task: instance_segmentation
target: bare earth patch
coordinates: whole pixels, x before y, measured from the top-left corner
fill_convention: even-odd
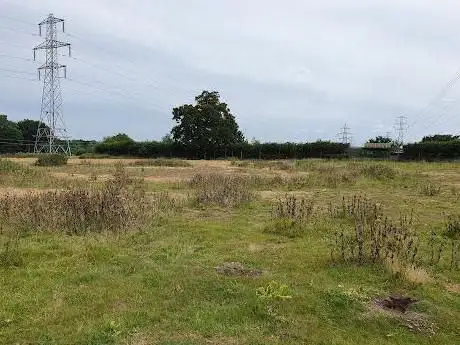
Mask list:
[[[460,294],[460,284],[450,283],[446,284],[445,285],[446,290],[452,293],[459,294]]]
[[[240,263],[238,262],[227,262],[220,265],[222,266],[216,267],[216,270],[218,274],[229,276],[239,276],[254,277],[258,277],[262,275],[262,271],[257,269],[251,269],[246,267]]]
[[[430,337],[435,335],[438,329],[437,325],[433,322],[424,314],[412,311],[408,311],[407,309],[411,304],[416,303],[411,299],[404,299],[396,302],[390,297],[386,298],[376,299],[371,302],[370,309],[370,314],[373,315],[378,314],[397,319],[399,320],[402,326],[406,327],[410,330]]]

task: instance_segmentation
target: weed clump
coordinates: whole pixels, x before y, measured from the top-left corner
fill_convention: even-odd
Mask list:
[[[278,234],[293,238],[302,236],[306,230],[308,222],[312,217],[314,212],[314,204],[312,200],[304,198],[300,198],[294,195],[286,195],[284,199],[279,199],[272,209],[272,218],[270,223],[266,229],[266,232]]]
[[[335,208],[330,205],[329,212],[332,217],[349,217],[354,223],[353,232],[343,227],[338,231],[335,232],[334,240],[331,246],[331,256],[332,260],[338,260],[344,262],[355,262],[359,263],[372,262],[381,262],[385,260],[399,259],[405,262],[415,263],[418,252],[418,243],[416,235],[411,231],[412,221],[412,216],[401,216],[398,224],[391,221],[383,215],[380,205],[367,198],[357,196],[347,199],[343,199],[341,206]]]
[[[228,206],[232,207],[241,205],[249,202],[253,200],[255,196],[254,192],[251,189],[251,184],[249,180],[240,176],[231,176],[219,174],[213,174],[205,175],[197,174],[190,180],[190,186],[196,190],[196,202],[199,204],[211,204],[225,207]]]
[[[68,158],[66,155],[62,154],[43,154],[41,155],[40,155],[35,163],[36,166],[46,167],[53,166],[62,166],[67,165]]]
[[[147,198],[142,181],[130,179],[119,167],[113,180],[108,181],[100,188],[75,189],[59,191],[35,192],[30,192],[23,195],[7,194],[0,197],[0,224],[6,229],[21,229],[25,231],[49,231],[64,232],[70,234],[83,234],[89,232],[116,232],[123,231],[136,225],[140,225],[147,220],[149,216],[154,215],[167,208],[174,206],[170,199],[162,195]]]
[[[460,216],[448,216],[447,221],[445,233],[444,232],[445,237],[455,240],[460,240]]]
[[[292,296],[287,285],[274,281],[272,281],[266,286],[259,287],[256,291],[256,295],[261,299],[278,299],[283,300],[288,299],[292,299]]]
[[[441,192],[441,187],[439,184],[433,183],[427,183],[421,186],[421,193],[425,196],[433,197],[439,195]]]

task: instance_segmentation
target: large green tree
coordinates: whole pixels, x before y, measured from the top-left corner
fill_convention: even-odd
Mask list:
[[[173,109],[173,119],[177,124],[171,131],[172,137],[174,141],[184,146],[189,150],[198,154],[206,154],[218,149],[225,149],[235,144],[244,142],[244,137],[237,124],[235,118],[231,113],[227,104],[220,101],[220,96],[218,92],[203,91],[200,95],[195,98],[196,103],[183,105]]]
[[[6,115],[0,113],[0,153],[14,153],[20,151],[21,145],[23,139],[22,134],[16,123],[8,120]]]

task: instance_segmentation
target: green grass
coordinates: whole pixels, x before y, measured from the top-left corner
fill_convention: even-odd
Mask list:
[[[62,233],[30,232],[20,237],[17,249],[21,265],[0,265],[0,344],[66,344],[70,345],[141,344],[370,344],[459,344],[460,295],[446,290],[445,283],[460,283],[460,272],[444,266],[425,267],[434,280],[418,286],[393,275],[382,264],[331,264],[329,244],[334,232],[345,224],[343,220],[320,218],[309,224],[302,236],[293,238],[266,232],[271,219],[272,202],[260,198],[240,207],[224,208],[213,206],[188,207],[149,226],[116,234],[87,234],[83,236],[68,236]],[[437,175],[456,169],[454,165],[397,164],[390,167],[417,179],[379,178],[393,175],[392,170],[379,167],[352,183],[343,182],[330,186],[322,181],[295,189],[297,193],[313,195],[318,206],[334,202],[340,203],[342,195],[365,194],[382,204],[384,213],[397,220],[401,210],[416,209],[417,231],[425,235],[433,228],[443,228],[444,213],[454,213],[460,207],[447,189],[434,197],[421,195],[417,181],[442,179]],[[401,319],[377,312],[371,300],[393,293],[409,295],[421,300],[413,309],[437,326],[435,336],[409,330]],[[215,268],[225,262],[239,262],[248,267],[264,271],[260,277],[231,277],[218,274]],[[261,298],[257,292],[271,284],[287,286],[269,297]],[[447,183],[456,183],[460,177],[460,172],[448,177]],[[327,163],[313,161],[308,169],[317,171],[319,166]],[[5,243],[9,236],[5,229],[0,234],[0,244]],[[331,169],[342,169],[344,162],[330,162]],[[283,196],[286,188],[280,186],[273,189]],[[158,190],[167,190],[168,186],[162,182]],[[177,184],[173,184],[172,191],[181,192]],[[293,298],[276,298],[286,293]],[[261,169],[254,169],[253,174],[258,174]],[[253,185],[257,189],[268,187]]]

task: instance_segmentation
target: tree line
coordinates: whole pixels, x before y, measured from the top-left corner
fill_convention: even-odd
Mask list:
[[[306,143],[261,143],[257,141],[247,142],[227,104],[221,101],[219,93],[215,92],[204,91],[195,98],[195,104],[187,104],[174,108],[172,112],[172,118],[176,123],[169,134],[160,141],[137,142],[124,133],[104,138],[101,142],[78,140],[71,141],[72,154],[93,153],[120,156],[151,157],[170,157],[194,159],[213,159],[235,157],[246,159],[293,159],[312,158],[345,157],[356,154],[371,157],[384,157],[390,155],[400,144],[390,145],[388,152],[363,150],[351,150],[348,144],[325,141]],[[423,138],[422,142],[405,145],[401,157],[405,159],[460,159],[460,137],[452,135],[435,135]],[[24,120],[16,123],[8,120],[6,115],[0,115],[0,153],[32,152],[38,127],[40,122],[32,120]],[[378,137],[370,139],[368,143],[392,143],[392,138]]]

